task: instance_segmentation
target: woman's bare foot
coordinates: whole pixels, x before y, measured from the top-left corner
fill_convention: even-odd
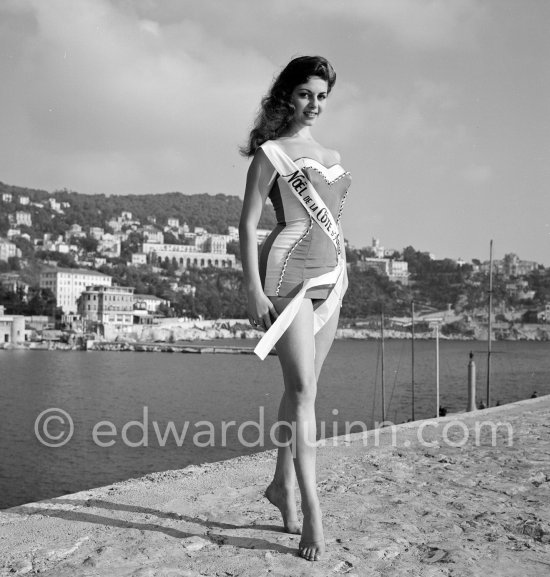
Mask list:
[[[296,505],[293,490],[288,490],[272,481],[265,492],[265,496],[270,502],[272,504],[280,510],[282,517],[285,531],[292,534],[300,534],[301,531],[297,516]]]
[[[325,545],[320,508],[318,506],[310,512],[304,511],[304,521],[303,525],[302,538],[299,545],[299,555],[305,559],[311,561],[318,561],[325,552]]]

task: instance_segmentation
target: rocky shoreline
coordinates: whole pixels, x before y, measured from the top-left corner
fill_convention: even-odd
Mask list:
[[[158,325],[137,328],[131,327],[123,331],[110,331],[104,336],[79,334],[72,332],[55,331],[55,338],[40,341],[37,334],[34,340],[21,343],[0,343],[0,350],[26,349],[30,350],[93,351],[104,350],[120,352],[127,351],[131,352],[236,353],[252,353],[252,343],[261,338],[263,332],[253,329],[243,319],[208,321],[188,321],[182,322],[177,319],[167,319]],[[505,330],[501,327],[494,331],[494,340],[546,342],[550,342],[550,325],[515,325]],[[380,340],[380,329],[359,327],[346,327],[337,329],[336,340]],[[440,340],[469,341],[487,341],[487,331],[485,327],[475,325],[475,329],[469,329],[468,334],[460,333],[449,335],[439,334]],[[385,333],[385,339],[412,339],[411,332],[403,329],[387,329]],[[417,331],[414,337],[418,340],[433,340],[437,337],[434,328],[427,331]],[[244,341],[242,346],[221,344],[205,345],[203,341],[222,341],[228,339]]]

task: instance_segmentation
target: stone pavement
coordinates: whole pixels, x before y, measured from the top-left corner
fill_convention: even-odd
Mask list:
[[[156,473],[108,486],[0,511],[0,576],[40,574],[45,577],[190,577],[207,576],[258,577],[339,576],[482,576],[547,577],[550,573],[550,396],[429,421],[420,421],[328,441],[319,447],[318,466],[319,490],[324,513],[327,553],[320,562],[311,563],[296,556],[299,537],[281,532],[278,512],[261,496],[273,472],[274,451],[181,470]]]

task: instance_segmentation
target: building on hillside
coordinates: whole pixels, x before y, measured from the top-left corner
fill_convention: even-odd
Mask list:
[[[64,213],[63,212],[60,202],[53,198],[49,198],[48,200],[51,210],[60,214]]]
[[[74,223],[76,224],[72,224],[68,231],[65,233],[65,237],[67,240],[73,238],[85,238],[86,234],[82,229],[81,225]]]
[[[409,283],[409,278],[410,274],[408,270],[408,264],[406,261],[402,261],[390,259],[389,272],[388,277],[394,282],[399,282],[406,287]]]
[[[226,246],[227,248],[227,236],[225,235],[209,234],[207,238],[203,248],[204,252],[207,252],[221,254],[227,254]]]
[[[209,252],[197,251],[195,247],[190,245],[180,245],[147,243],[143,243],[142,248],[142,252],[148,255],[149,261],[153,266],[160,266],[163,264],[171,264],[178,268],[204,268],[208,267],[223,268],[235,268],[236,262],[235,255]]]
[[[121,243],[120,239],[116,236],[112,234],[106,233],[99,242],[98,245],[97,251],[104,256],[110,258],[115,258],[120,257],[121,251]]]
[[[169,217],[167,220],[167,226],[172,229],[179,229],[180,225],[179,220],[179,218],[175,217]]]
[[[408,285],[409,281],[408,263],[405,261],[398,261],[393,259],[364,257],[364,258],[358,261],[355,265],[358,270],[363,271],[370,269],[373,269],[388,277],[393,282],[399,282],[404,285]]]
[[[176,281],[170,283],[170,289],[174,292],[181,293],[186,295],[190,295],[194,297],[196,293],[196,287],[188,283],[181,285]]]
[[[499,263],[502,268],[502,272],[506,278],[525,276],[538,268],[537,262],[521,260],[515,253],[506,254],[503,260],[499,262]]]
[[[99,241],[102,239],[105,233],[104,229],[101,227],[90,227],[89,233],[92,238],[94,238]]]
[[[147,264],[147,255],[144,253],[133,253],[131,256],[131,265],[136,266],[144,265]]]
[[[13,201],[13,197],[11,193],[2,193],[2,201],[6,203],[10,203]]]
[[[16,225],[24,225],[30,227],[32,226],[32,217],[30,213],[25,211],[16,211],[15,216],[15,221]]]
[[[383,246],[380,245],[380,240],[376,238],[372,238],[371,249],[373,255],[378,259],[383,259],[385,255],[384,256],[385,251]]]
[[[9,258],[14,257],[21,257],[22,254],[20,249],[13,243],[4,238],[0,238],[0,261],[8,261]]]
[[[145,242],[164,244],[164,233],[161,231],[150,225],[146,225],[148,226],[143,227],[143,237]]]
[[[129,287],[96,285],[86,287],[78,299],[77,308],[77,312],[85,323],[96,323],[118,327],[133,325],[134,296],[134,287]]]
[[[64,314],[73,314],[77,312],[77,303],[78,299],[87,286],[105,286],[110,287],[112,284],[112,277],[96,271],[83,269],[59,268],[52,268],[41,271],[39,283],[40,287],[50,289],[55,295],[58,307],[61,307]]]
[[[20,276],[18,272],[6,272],[4,273],[0,273],[0,285],[6,290],[12,293],[19,293],[26,303],[30,286],[30,285],[23,281]]]
[[[158,312],[160,306],[162,305],[170,307],[170,301],[166,299],[163,299],[154,295],[135,294],[133,295],[134,303],[134,309],[142,311],[146,311],[149,313],[153,313]]]
[[[389,276],[389,259],[385,259],[368,257],[365,257],[355,263],[356,268],[361,271],[372,270],[376,270],[384,275]]]
[[[107,225],[114,233],[118,232],[122,230],[122,222],[120,218],[114,218],[107,221]]]
[[[538,262],[521,260],[515,253],[510,253],[505,255],[503,259],[493,261],[493,272],[503,275],[506,279],[526,276],[538,268]],[[479,267],[482,272],[489,274],[490,261],[484,261]]]
[[[96,269],[102,266],[107,264],[107,258],[105,257],[94,256],[93,259],[93,268],[97,268]]]
[[[29,197],[25,196],[19,196],[18,198],[19,204],[24,206],[29,205],[30,202]]]

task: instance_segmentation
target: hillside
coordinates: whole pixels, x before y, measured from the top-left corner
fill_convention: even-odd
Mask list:
[[[243,201],[237,196],[221,194],[211,195],[206,193],[193,195],[177,192],[137,195],[111,195],[97,194],[91,195],[65,190],[50,193],[44,190],[27,188],[10,185],[0,182],[0,195],[8,193],[13,195],[13,203],[2,203],[2,212],[0,216],[0,236],[5,234],[9,227],[7,216],[22,208],[16,204],[16,197],[28,196],[30,203],[44,204],[43,208],[30,205],[24,207],[32,216],[34,231],[62,234],[73,224],[78,224],[84,227],[104,227],[106,222],[120,215],[122,211],[131,212],[134,219],[146,223],[150,217],[155,217],[158,224],[164,225],[169,217],[178,218],[181,223],[187,223],[192,230],[196,226],[205,227],[208,232],[221,234],[226,233],[228,226],[238,226]],[[275,223],[274,212],[269,202],[265,208],[259,224],[259,228],[272,228]],[[60,203],[67,202],[70,206],[63,208],[63,215],[53,211],[47,203],[52,198]]]

